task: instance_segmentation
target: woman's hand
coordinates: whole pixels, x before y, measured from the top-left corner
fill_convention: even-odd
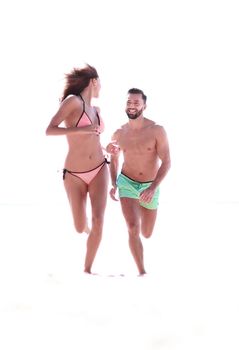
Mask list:
[[[98,136],[100,135],[100,126],[98,125],[90,125],[88,126],[77,128],[79,133],[90,134],[94,134]]]

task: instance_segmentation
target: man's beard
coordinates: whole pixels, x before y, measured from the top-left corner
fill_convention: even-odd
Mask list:
[[[142,108],[142,109],[134,113],[129,113],[126,109],[126,113],[129,119],[137,119],[143,112],[144,108]]]

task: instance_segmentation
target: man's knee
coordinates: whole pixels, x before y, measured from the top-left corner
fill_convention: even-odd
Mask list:
[[[133,236],[138,236],[140,232],[140,228],[139,224],[132,221],[133,222],[129,222],[127,223],[129,235],[135,237]]]
[[[141,224],[141,232],[143,236],[143,237],[148,238],[150,238],[151,237],[154,230],[155,224],[155,220],[150,220],[152,221],[148,220],[144,220]]]

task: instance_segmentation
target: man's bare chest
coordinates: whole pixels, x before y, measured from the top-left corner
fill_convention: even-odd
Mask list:
[[[134,133],[126,133],[122,134],[119,140],[119,145],[123,152],[138,152],[142,153],[147,152],[154,152],[156,147],[156,142],[155,138],[151,135],[149,133],[145,132],[137,133],[138,132]]]

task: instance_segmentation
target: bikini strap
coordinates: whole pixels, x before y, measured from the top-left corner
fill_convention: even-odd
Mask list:
[[[85,102],[81,95],[80,94],[78,95],[82,101],[83,105],[83,110],[81,115],[78,120],[76,124],[76,126],[79,124],[80,120],[85,112]]]
[[[83,112],[85,112],[85,102],[80,93],[79,96],[83,103]]]
[[[98,121],[99,127],[101,123],[100,122],[100,118],[96,107],[94,107],[96,113],[97,119],[98,117]]]
[[[63,171],[63,180],[65,180],[65,175],[67,171],[68,170],[64,168]]]

